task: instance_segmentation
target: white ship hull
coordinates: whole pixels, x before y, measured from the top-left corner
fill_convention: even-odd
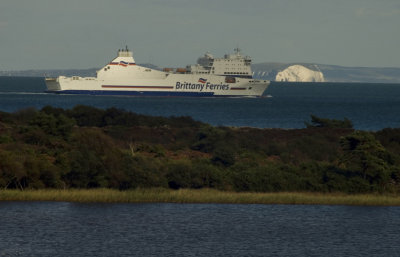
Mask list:
[[[257,97],[261,96],[270,83],[252,79],[237,78],[235,83],[224,83],[224,77],[220,76],[215,76],[203,83],[198,81],[200,77],[187,74],[172,74],[165,79],[145,79],[125,80],[121,79],[103,80],[96,78],[68,77],[46,78],[47,92],[66,94],[82,94],[105,95],[122,95],[145,96],[204,96],[209,97],[214,96],[237,97],[248,96]],[[207,76],[202,76],[202,78],[207,78]]]
[[[182,72],[166,72],[147,68],[135,64],[132,54],[129,50],[120,50],[118,57],[97,72],[97,77],[67,77],[61,76],[57,78],[46,78],[47,92],[66,94],[83,94],[106,95],[122,95],[145,96],[194,96],[215,97],[219,96],[230,97],[241,97],[245,96],[256,97],[262,96],[263,92],[267,89],[270,81],[261,81],[246,77],[236,76],[228,76],[211,74]]]

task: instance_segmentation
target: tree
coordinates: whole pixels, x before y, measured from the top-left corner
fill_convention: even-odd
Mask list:
[[[60,136],[64,138],[64,139],[68,139],[74,125],[75,125],[75,121],[69,118],[62,114],[56,115],[51,114],[47,114],[44,112],[38,112],[33,118],[30,123],[30,125],[37,126],[40,128],[47,134],[55,136]]]
[[[72,109],[67,111],[69,117],[74,118],[78,126],[95,126],[100,127],[103,123],[104,110],[98,109],[94,107],[87,106],[81,105],[77,105]]]
[[[26,176],[26,173],[21,163],[16,155],[12,152],[0,150],[0,187],[5,189],[10,188],[18,188],[23,190],[24,188],[21,182]]]
[[[380,185],[378,186],[384,187],[390,181],[390,168],[388,162],[389,155],[385,148],[375,138],[371,133],[363,131],[356,131],[351,134],[342,138],[341,141],[341,145],[344,152],[342,158],[342,163],[347,169],[360,174],[363,179],[368,181],[373,186]]]
[[[328,119],[324,118],[320,118],[314,115],[311,115],[311,123],[305,122],[305,124],[307,127],[308,128],[314,128],[312,127],[321,128],[353,128],[353,124],[352,123],[349,119],[345,118],[343,119],[345,120]]]

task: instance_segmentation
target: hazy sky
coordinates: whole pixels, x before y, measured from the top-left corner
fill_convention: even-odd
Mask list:
[[[253,57],[253,63],[268,62],[307,62],[352,66],[400,67],[400,0],[221,0],[0,0],[0,70],[79,68],[101,67],[116,56],[118,49],[128,45],[134,52],[134,57],[137,63],[151,62],[162,67],[177,67],[195,63],[198,57],[208,51],[217,56],[232,52],[238,45],[244,53]]]

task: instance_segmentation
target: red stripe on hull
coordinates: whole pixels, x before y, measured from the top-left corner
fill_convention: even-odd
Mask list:
[[[116,86],[112,85],[102,85],[102,88],[140,88],[144,89],[142,88],[149,89],[173,89],[173,86],[126,86],[120,85]]]

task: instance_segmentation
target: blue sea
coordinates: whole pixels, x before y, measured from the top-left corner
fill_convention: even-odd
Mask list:
[[[263,98],[191,98],[135,97],[111,96],[65,95],[45,94],[44,78],[4,77],[0,77],[0,111],[15,111],[25,108],[34,107],[39,109],[47,105],[66,108],[71,108],[79,104],[89,105],[101,108],[115,107],[143,114],[162,116],[190,116],[195,119],[215,125],[232,126],[246,126],[264,128],[305,128],[305,122],[310,122],[310,114],[325,118],[340,119],[347,118],[352,121],[356,129],[369,130],[378,130],[388,127],[400,127],[400,84],[337,83],[272,83],[266,91]]]
[[[400,207],[365,207],[357,206],[202,204],[88,204],[60,202],[0,202],[0,256],[400,256]],[[191,116],[195,119],[215,125],[232,126],[247,126],[263,128],[303,128],[312,114],[320,117],[340,119],[349,118],[357,129],[378,130],[388,127],[400,127],[400,84],[320,83],[273,83],[262,98],[144,98],[108,96],[58,95],[44,93],[45,87],[43,78],[0,77],[0,111],[10,112],[33,107],[39,109],[47,105],[69,108],[82,104],[103,108],[115,107],[143,114],[162,116]]]

